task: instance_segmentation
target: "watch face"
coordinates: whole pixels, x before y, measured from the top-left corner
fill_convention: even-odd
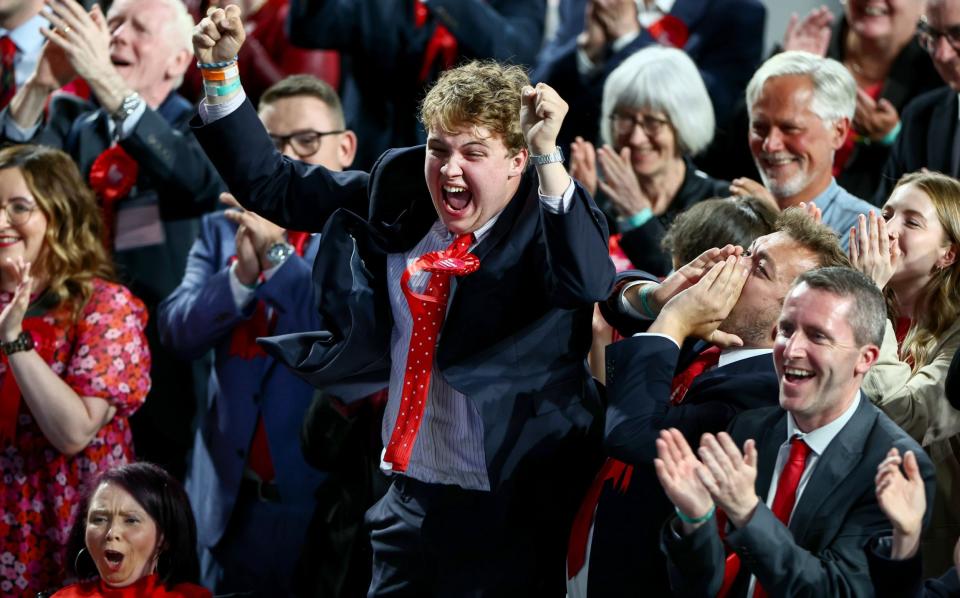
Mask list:
[[[267,249],[266,257],[269,262],[275,265],[282,263],[284,260],[292,254],[294,250],[291,245],[284,243],[276,243]]]

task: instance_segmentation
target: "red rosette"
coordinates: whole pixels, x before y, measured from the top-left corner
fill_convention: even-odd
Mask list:
[[[689,38],[689,31],[685,23],[675,16],[669,14],[664,16],[659,20],[651,25],[648,30],[652,37],[659,43],[681,49],[685,46]]]
[[[463,276],[468,275],[476,271],[480,265],[480,261],[475,255],[466,252],[458,254],[448,250],[443,250],[424,254],[420,259],[421,270],[433,273],[444,273],[456,276]]]
[[[119,146],[115,144],[100,154],[96,159],[91,167],[89,181],[91,187],[104,204],[110,204],[128,195],[136,182],[138,173],[138,163]]]

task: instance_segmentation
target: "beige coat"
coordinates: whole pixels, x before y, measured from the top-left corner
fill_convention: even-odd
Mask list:
[[[944,394],[944,383],[951,360],[960,345],[960,321],[948,329],[932,353],[933,358],[913,375],[910,366],[900,360],[893,325],[888,321],[878,361],[866,375],[862,387],[864,393],[890,417],[925,448],[935,465],[937,478],[937,493],[934,503],[932,523],[924,538],[923,551],[925,573],[929,576],[941,574],[952,565],[953,547],[960,535],[960,412],[950,405]]]

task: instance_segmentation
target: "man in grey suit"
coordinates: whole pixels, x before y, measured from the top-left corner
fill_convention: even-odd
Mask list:
[[[774,362],[780,385],[780,407],[746,411],[732,421],[728,433],[703,435],[697,457],[678,431],[668,429],[658,440],[657,474],[678,515],[665,525],[660,538],[670,566],[671,585],[678,595],[741,596],[860,596],[873,594],[863,546],[871,535],[890,527],[876,500],[874,480],[878,466],[892,446],[916,454],[928,497],[934,496],[933,465],[917,444],[859,393],[863,377],[877,359],[886,311],[882,295],[868,279],[848,268],[824,268],[800,275],[784,303],[776,331]],[[713,513],[724,513],[719,527]]]

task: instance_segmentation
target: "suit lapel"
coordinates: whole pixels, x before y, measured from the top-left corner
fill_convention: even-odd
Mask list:
[[[812,518],[819,512],[826,501],[847,478],[849,473],[860,461],[865,441],[876,418],[876,413],[868,409],[868,401],[866,397],[861,397],[861,401],[854,415],[840,431],[817,461],[811,477],[794,509],[789,527],[798,545],[804,545],[804,536],[810,530]]]
[[[928,131],[926,154],[930,169],[947,173],[954,177],[957,173],[951,171],[952,165],[957,148],[953,147],[954,137],[956,133],[958,116],[957,99],[957,94],[951,91],[944,96],[944,100],[938,103],[934,110]],[[948,122],[948,126],[943,125]]]
[[[781,411],[780,417],[775,421],[773,425],[765,429],[757,443],[758,451],[758,468],[755,486],[757,494],[762,502],[766,502],[774,469],[776,465],[777,457],[780,447],[786,440],[787,426],[786,412]]]

